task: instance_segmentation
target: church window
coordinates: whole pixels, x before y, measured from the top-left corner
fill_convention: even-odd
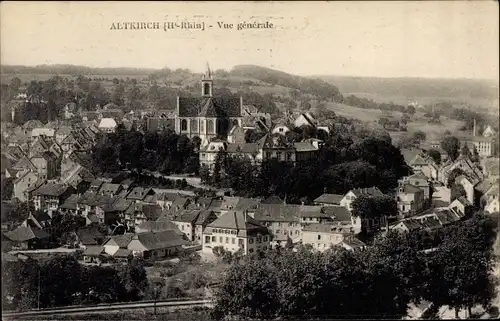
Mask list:
[[[205,129],[205,122],[204,120],[200,120],[200,132],[203,133]]]
[[[191,123],[191,131],[196,132],[198,131],[198,120],[196,119],[192,119],[190,123]]]
[[[213,120],[207,120],[207,132],[210,133],[215,133],[215,129]]]
[[[181,130],[183,131],[187,130],[187,121],[186,119],[182,119],[181,122]]]

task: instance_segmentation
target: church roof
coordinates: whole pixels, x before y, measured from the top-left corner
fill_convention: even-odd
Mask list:
[[[199,116],[208,117],[241,117],[241,113],[240,98],[213,97],[204,98],[186,97],[179,97],[179,117],[195,117]]]

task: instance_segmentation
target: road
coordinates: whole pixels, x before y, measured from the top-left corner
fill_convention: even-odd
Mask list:
[[[155,304],[154,302],[133,302],[129,303],[124,303],[104,305],[86,307],[84,306],[72,307],[49,309],[35,310],[23,312],[12,312],[2,313],[2,319],[5,320],[9,317],[22,317],[46,315],[73,315],[93,313],[104,312],[114,312],[126,310],[153,308]],[[156,301],[156,308],[169,308],[182,309],[198,307],[212,307],[212,300],[185,300],[181,301]]]

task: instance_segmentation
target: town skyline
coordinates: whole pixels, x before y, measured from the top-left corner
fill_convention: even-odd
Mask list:
[[[138,11],[137,2],[118,6],[112,3],[89,6],[85,3],[48,3],[38,4],[28,3],[3,3],[2,8],[2,65],[23,65],[28,66],[60,64],[82,65],[94,68],[186,68],[196,72],[203,72],[207,60],[213,69],[229,69],[236,65],[255,65],[267,67],[298,75],[332,75],[357,77],[402,78],[486,79],[498,81],[498,13],[489,2],[430,2],[417,4],[409,2],[387,3],[316,3],[311,6],[300,2],[290,3],[255,4],[251,3],[197,4],[196,11],[187,4],[179,2],[168,4],[154,2]],[[231,31],[214,29],[201,32],[181,30],[177,31],[149,30],[122,31],[110,30],[109,26],[116,21],[164,21],[172,18],[186,20],[199,19],[215,23],[219,20],[234,23],[253,20],[272,21],[278,27],[274,29]],[[14,21],[20,14],[27,18],[21,26]],[[75,19],[77,15],[86,18]],[[311,54],[311,48],[318,48]]]

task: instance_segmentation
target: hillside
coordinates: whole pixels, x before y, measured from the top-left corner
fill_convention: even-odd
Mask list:
[[[398,104],[406,104],[412,101],[417,101],[421,104],[429,104],[444,100],[481,107],[498,109],[498,92],[499,88],[498,84],[490,80],[454,79],[436,79],[414,78],[384,78],[362,77],[336,76],[315,76],[318,78],[338,87],[344,95],[351,94],[381,102],[393,101]]]

